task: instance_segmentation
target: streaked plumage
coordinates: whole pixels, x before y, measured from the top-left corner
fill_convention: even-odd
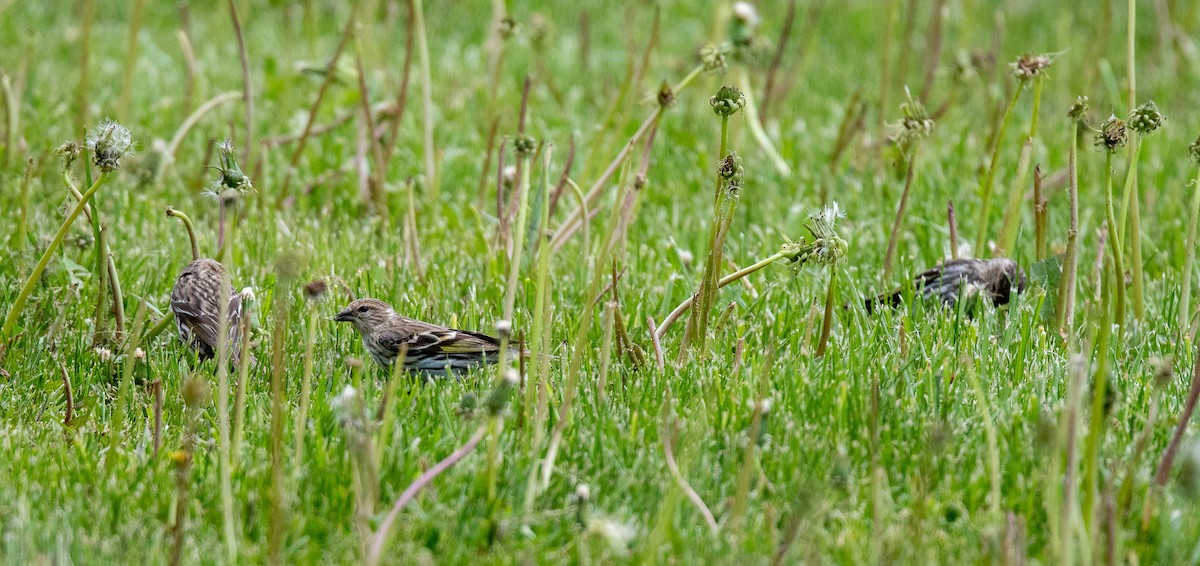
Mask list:
[[[392,365],[402,349],[406,348],[404,359],[404,369],[411,372],[419,372],[428,376],[443,376],[449,374],[461,374],[478,365],[496,362],[500,351],[500,340],[484,334],[448,328],[401,316],[388,304],[375,298],[356,299],[333,318],[340,322],[350,322],[361,336],[364,345],[376,363],[386,368]],[[517,351],[509,349],[515,356]]]
[[[220,263],[212,259],[203,258],[195,260],[188,264],[177,278],[171,294],[171,306],[181,340],[195,350],[202,361],[215,356],[218,347],[220,290],[224,268]],[[230,284],[228,291],[228,337],[229,359],[236,365],[240,352],[240,337],[241,299]]]
[[[979,297],[989,299],[992,304],[998,306],[1008,303],[1015,284],[1017,294],[1023,292],[1027,284],[1025,273],[1013,260],[1005,258],[992,259],[964,259],[952,260],[917,275],[914,279],[916,294],[927,298],[935,296],[948,305],[954,305],[960,299]],[[865,306],[869,313],[878,305],[897,306],[903,301],[903,291],[899,289],[865,300]]]

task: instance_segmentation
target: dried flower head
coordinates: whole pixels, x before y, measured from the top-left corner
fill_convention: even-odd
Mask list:
[[[1200,166],[1200,137],[1198,137],[1195,142],[1189,145],[1189,155],[1198,166]]]
[[[1101,126],[1100,131],[1096,134],[1094,145],[1099,148],[1112,152],[1126,145],[1128,137],[1125,122],[1116,117],[1115,114],[1110,116]]]
[[[742,186],[742,182],[744,175],[744,169],[742,165],[742,159],[734,152],[730,152],[727,156],[720,161],[718,165],[718,174],[726,187],[735,192]]]
[[[328,290],[328,283],[323,279],[316,279],[304,285],[303,290],[306,300],[313,303],[320,302],[324,297]]]
[[[710,98],[710,104],[718,116],[729,117],[745,106],[746,102],[745,96],[740,90],[733,86],[722,86],[713,97]]]
[[[1165,119],[1164,115],[1160,112],[1156,104],[1152,101],[1147,101],[1130,112],[1128,119],[1128,123],[1129,127],[1143,135],[1149,134],[1161,127]]]
[[[664,80],[659,90],[656,95],[656,98],[659,105],[664,108],[667,108],[675,104],[676,99],[676,95],[671,85],[668,81]]]
[[[130,131],[119,123],[107,119],[87,134],[86,142],[87,148],[91,151],[94,164],[104,172],[110,172],[120,168],[120,158],[134,154],[134,143]]]
[[[1045,55],[1041,55],[1023,54],[1014,62],[1009,65],[1017,78],[1022,82],[1038,77],[1043,71],[1051,66],[1053,62],[1052,57]]]
[[[710,73],[723,72],[727,69],[727,63],[725,55],[725,51],[721,46],[710,44],[701,48],[700,53],[701,62],[705,71]]]
[[[80,155],[82,151],[81,145],[74,141],[68,141],[59,146],[55,151],[56,155],[63,161],[64,169],[69,168]]]
[[[901,106],[902,118],[899,123],[892,125],[891,139],[900,145],[908,146],[922,138],[927,137],[932,131],[935,123],[929,116],[922,103],[913,97],[911,93],[906,86],[906,100]]]
[[[1089,108],[1088,103],[1089,100],[1087,96],[1080,95],[1070,107],[1067,114],[1071,118],[1077,120],[1081,120],[1086,114]]]

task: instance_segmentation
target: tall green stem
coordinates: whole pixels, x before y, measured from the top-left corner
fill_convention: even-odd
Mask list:
[[[1070,221],[1062,277],[1060,281],[1056,314],[1060,334],[1069,339],[1073,326],[1073,314],[1075,302],[1077,267],[1078,206],[1077,145],[1078,121],[1073,119],[1069,141],[1069,160],[1068,158]],[[1200,206],[1200,200],[1196,200],[1195,206]],[[1193,234],[1195,224],[1193,219]]]
[[[1016,104],[1023,89],[1023,83],[1018,83],[1018,85],[1004,110],[1002,118],[993,143],[989,165],[981,184],[981,205],[979,217],[977,224],[977,235],[975,243],[974,254],[980,256],[986,243],[990,202],[994,184],[995,175],[998,164],[1000,151],[1011,116],[1012,109]]]
[[[1124,271],[1120,234],[1117,229],[1117,225],[1113,203],[1112,174],[1112,152],[1106,152],[1105,172],[1106,200],[1106,215],[1109,246],[1115,272],[1115,276],[1112,282],[1116,308],[1114,319],[1116,324],[1124,327],[1125,300]]]
[[[1179,329],[1181,333],[1186,333],[1190,322],[1191,313],[1190,302],[1192,273],[1197,235],[1197,223],[1200,218],[1200,171],[1198,169],[1192,197],[1191,209],[1192,215],[1187,234],[1179,314]]]
[[[718,283],[719,271],[723,262],[723,241],[732,207],[726,205],[729,198],[719,172],[715,185],[713,218],[708,245],[708,255],[696,299],[696,308],[690,313],[679,354],[681,361],[686,358],[689,345],[704,346],[707,336],[708,316],[711,310],[712,301],[719,287]],[[728,153],[728,115],[722,115],[718,159],[724,159]]]
[[[95,181],[82,196],[68,215],[66,219],[54,237],[20,290],[6,317],[3,327],[0,331],[0,339],[6,339],[11,336],[17,321],[36,285],[53,255],[57,252],[70,228],[107,177],[107,172],[101,172]]]
[[[892,269],[898,242],[899,234],[911,189],[914,184],[918,144],[914,144],[908,160],[908,165],[905,184],[897,209],[885,257],[882,278],[885,283],[889,277]]]
[[[1029,134],[1022,148],[1018,163],[1017,174],[1009,188],[1009,196],[999,237],[999,249],[1008,255],[1013,255],[1020,223],[1021,203],[1026,192],[1025,186],[1030,168],[1036,138],[1043,80],[1040,74],[1034,81],[1032,113]]]
[[[1143,143],[1144,136],[1138,134],[1131,147],[1130,163],[1123,190],[1121,215],[1117,226],[1124,230],[1122,241],[1130,243],[1130,268],[1132,272],[1132,283],[1131,288],[1133,299],[1135,316],[1140,320],[1144,317],[1144,305],[1140,234],[1140,217],[1137,174],[1137,167]]]

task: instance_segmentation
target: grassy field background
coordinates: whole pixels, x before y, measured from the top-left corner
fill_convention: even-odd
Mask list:
[[[380,539],[383,562],[984,563],[1200,563],[1200,440],[1189,424],[1164,488],[1152,481],[1185,410],[1195,357],[1193,326],[1179,324],[1180,299],[1197,165],[1187,151],[1199,130],[1200,4],[1168,0],[1136,2],[1136,101],[1154,100],[1168,119],[1143,145],[1137,168],[1146,307],[1103,340],[1107,308],[1096,261],[1105,220],[1104,156],[1086,131],[1073,141],[1067,110],[1080,94],[1090,97],[1089,125],[1128,113],[1127,5],[1110,1],[762,2],[754,57],[728,57],[728,70],[697,75],[663,114],[646,162],[639,141],[593,203],[596,219],[549,256],[547,281],[539,286],[537,245],[543,183],[557,184],[573,144],[571,176],[586,192],[649,115],[663,80],[676,85],[700,62],[700,48],[728,40],[731,5],[498,2],[509,21],[484,2],[431,2],[423,7],[428,69],[415,39],[403,112],[396,111],[412,17],[409,2],[235,2],[248,56],[253,125],[240,95],[246,87],[229,4],[178,2],[0,2],[0,73],[5,99],[0,165],[0,304],[6,313],[71,206],[56,148],[110,117],[129,128],[138,146],[90,202],[105,229],[124,296],[126,335],[116,334],[108,308],[95,320],[100,281],[93,227],[81,216],[51,260],[6,345],[0,377],[0,558],[9,563],[359,562]],[[954,202],[963,256],[992,256],[975,245],[984,176],[1001,116],[1018,83],[1008,64],[1024,53],[1054,54],[1042,80],[1039,124],[1029,160],[1054,179],[1078,142],[1079,260],[1075,325],[1065,341],[1045,307],[1057,297],[1057,261],[1036,258],[1031,174],[1012,189],[1033,111],[1031,87],[1017,101],[999,149],[987,236],[997,240],[1010,190],[1023,194],[1014,257],[1030,273],[1031,287],[1011,305],[967,315],[929,302],[868,315],[860,302],[951,256],[945,206]],[[172,328],[141,345],[145,359],[126,364],[139,310],[150,328],[167,310],[173,280],[190,258],[187,238],[168,205],[192,215],[204,256],[217,255],[218,205],[202,188],[216,178],[216,142],[229,138],[256,189],[237,202],[229,268],[235,288],[252,287],[256,365],[248,370],[243,444],[230,457],[229,497],[223,497],[218,381],[212,361],[195,366]],[[530,336],[539,288],[547,293],[552,361],[544,390],[517,393],[502,415],[462,407],[498,388],[495,368],[424,386],[375,369],[353,330],[328,319],[355,295],[381,298],[409,317],[491,333],[502,314],[511,260],[506,245],[523,227],[528,234],[515,291],[514,330]],[[743,157],[744,179],[723,254],[742,268],[801,238],[825,188],[846,214],[836,228],[850,250],[839,266],[828,350],[817,355],[830,270],[772,265],[717,295],[707,346],[676,364],[685,320],[666,333],[664,368],[656,367],[647,317],[659,321],[700,286],[708,251],[721,124],[708,102],[722,84],[748,92],[791,175],[781,172],[754,138],[745,109],[729,120],[729,147]],[[907,165],[888,141],[886,124],[899,122],[906,84],[936,121],[920,148],[892,275],[880,277]],[[531,77],[524,130],[543,146],[532,167],[530,225],[497,211],[497,149],[511,166],[526,77]],[[1046,186],[1049,256],[1062,255],[1068,232],[1068,194],[1061,174]],[[421,491],[386,530],[380,527],[404,489],[478,433],[483,441]],[[592,303],[614,269],[621,272],[619,312],[644,360],[622,354],[614,344],[611,293]],[[362,109],[365,95],[382,136],[399,119],[389,159],[378,159]],[[217,104],[181,136],[172,160],[163,152],[189,114],[214,97]],[[549,220],[552,235],[579,205],[568,187]],[[845,117],[861,103],[860,123],[831,166]],[[311,398],[296,440],[308,346],[312,345]],[[384,213],[362,195],[382,163]],[[610,220],[625,204],[629,225],[607,255]],[[1113,155],[1115,192],[1120,195],[1131,160],[1124,148]],[[332,284],[322,303],[306,302],[301,286],[319,278]],[[272,346],[282,352],[279,405],[272,404]],[[360,415],[336,400],[350,384],[364,404]],[[183,392],[203,381],[212,391],[189,409]],[[1095,375],[1106,376],[1107,392],[1094,404]],[[664,437],[686,485],[668,469]],[[316,131],[297,144],[314,106]],[[712,511],[712,530],[687,490]],[[348,20],[354,35],[338,48]]]

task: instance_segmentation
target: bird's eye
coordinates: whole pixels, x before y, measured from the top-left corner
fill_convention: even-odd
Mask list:
[[[369,311],[369,307],[367,306],[362,306],[357,309],[359,313],[365,313]]]

